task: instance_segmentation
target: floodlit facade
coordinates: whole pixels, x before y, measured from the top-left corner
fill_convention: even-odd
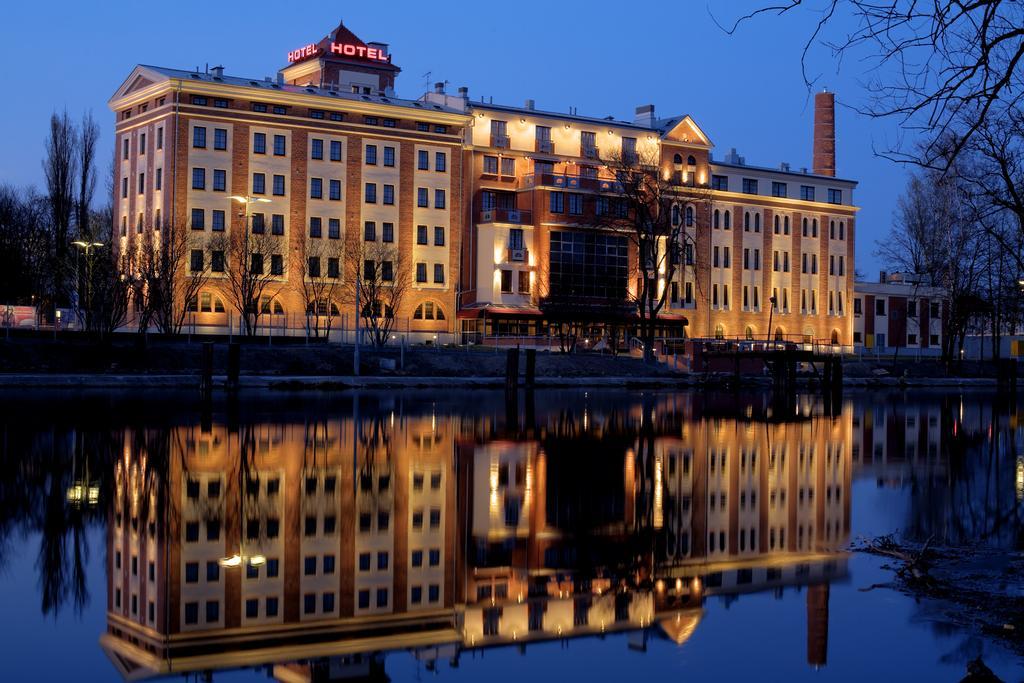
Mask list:
[[[688,115],[657,117],[653,104],[638,107],[632,121],[539,110],[531,99],[519,107],[472,100],[466,87],[450,94],[443,82],[417,99],[400,99],[393,94],[399,71],[386,44],[363,41],[341,24],[321,41],[291,50],[276,77],[249,79],[225,75],[222,67],[194,72],[138,65],[109,101],[117,119],[116,242],[121,253],[132,253],[179,230],[188,235],[187,267],[179,277],[209,270],[208,281],[187,305],[191,324],[214,329],[237,323],[239,305],[229,286],[231,269],[257,269],[271,277],[253,305],[265,314],[263,333],[306,327],[308,317],[330,318],[335,328],[353,327],[355,280],[375,271],[387,282],[410,281],[398,310],[362,312],[399,318],[398,331],[417,341],[443,332],[456,342],[485,342],[504,335],[547,337],[558,324],[570,319],[585,325],[595,338],[625,338],[637,320],[638,249],[628,233],[609,227],[608,217],[622,211],[621,188],[609,166],[610,159],[652,159],[676,198],[672,220],[684,229],[687,243],[670,256],[675,274],[659,276],[656,289],[667,301],[658,318],[662,336],[816,339],[851,344],[855,229],[854,181],[837,178],[833,94],[817,93],[812,169],[749,166],[734,150],[718,156],[709,134]],[[261,253],[239,256],[223,245],[249,234]]]

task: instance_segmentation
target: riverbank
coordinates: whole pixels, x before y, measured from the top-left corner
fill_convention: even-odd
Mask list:
[[[293,340],[277,340],[271,343],[261,339],[241,343],[239,388],[320,389],[414,387],[503,387],[506,370],[506,349],[492,347],[461,347],[361,348],[358,376],[354,372],[353,347]],[[119,337],[101,344],[70,335],[64,338],[35,337],[0,340],[0,387],[163,387],[186,388],[198,386],[203,344],[174,339]],[[678,373],[663,364],[646,364],[640,358],[589,353],[564,354],[537,352],[535,387],[728,387],[736,381],[733,373]],[[954,374],[935,360],[867,361],[852,359],[844,363],[844,386],[862,388],[994,387],[998,381],[992,366],[965,364]],[[227,386],[227,340],[216,340],[213,359],[214,386]],[[741,386],[761,387],[770,385],[770,378],[760,375],[741,376]],[[797,380],[805,385],[813,385],[817,377],[807,373]],[[521,379],[526,362],[520,360]]]

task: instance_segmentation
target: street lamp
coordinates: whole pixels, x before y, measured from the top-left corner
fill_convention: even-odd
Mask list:
[[[87,263],[86,303],[86,312],[91,315],[92,281],[92,253],[95,248],[104,246],[103,242],[76,240],[71,243],[80,248],[84,253]]]
[[[777,303],[777,299],[774,295],[769,298],[770,306],[770,313],[768,329],[767,336],[768,341],[771,342],[772,338],[772,322],[774,311]]]

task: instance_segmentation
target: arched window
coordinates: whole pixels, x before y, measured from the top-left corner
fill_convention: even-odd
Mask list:
[[[694,210],[692,206],[687,206],[685,209],[685,223],[686,227],[693,227],[694,223]]]
[[[720,340],[723,339],[725,334],[723,325],[720,323],[716,325],[715,332],[715,338]]]
[[[802,236],[807,238],[808,234],[808,220],[806,217],[802,219]]]
[[[774,234],[780,234],[781,227],[781,223],[779,215],[774,215]]]
[[[744,214],[744,223],[743,227],[745,231],[750,231],[750,213],[745,211]]]
[[[781,327],[777,327],[775,331],[775,341],[784,341],[784,331]]]
[[[813,331],[810,327],[806,327],[804,331],[804,343],[812,343],[813,339]]]
[[[682,158],[681,154],[677,153],[676,152],[673,159],[673,163],[676,164],[681,165],[682,163]]]
[[[723,220],[723,228],[727,230],[731,228],[731,211],[727,209],[724,211]]]
[[[745,337],[747,341],[752,341],[754,337],[754,332],[752,326],[747,326],[745,329]]]
[[[789,216],[784,216],[784,224],[783,231],[785,235],[790,235],[790,221]]]
[[[754,232],[760,232],[761,225],[760,218],[760,212],[754,212]]]
[[[380,300],[366,303],[362,310],[362,317],[367,318],[371,317],[376,318],[381,317],[382,307]],[[384,316],[388,318],[394,318],[394,312],[390,305],[385,304],[383,307]]]
[[[834,220],[830,220],[830,233],[829,235],[830,239],[835,239],[835,222]]]
[[[445,315],[440,305],[432,301],[428,301],[421,304],[415,309],[413,319],[416,320],[446,320]]]
[[[678,204],[673,204],[671,211],[671,221],[673,226],[679,225],[680,221],[680,217],[679,208]]]
[[[720,226],[720,211],[716,208],[713,213],[713,228],[717,230]]]
[[[812,237],[817,238],[818,236],[818,221],[816,218],[812,220]]]
[[[845,238],[845,225],[844,221],[840,221],[839,224],[839,240],[844,240]]]
[[[324,317],[329,316],[336,316],[340,315],[339,309],[335,302],[325,299],[321,299],[315,302],[311,301],[307,306],[307,315],[314,315]]]
[[[696,160],[694,156],[693,155],[689,155],[687,159],[687,165],[691,166],[695,166],[696,164]]]
[[[261,301],[261,305],[260,309],[262,314],[283,315],[285,312],[283,306],[279,300],[268,297],[263,297]]]
[[[839,333],[837,329],[833,329],[831,336],[831,344],[835,345],[839,345]]]

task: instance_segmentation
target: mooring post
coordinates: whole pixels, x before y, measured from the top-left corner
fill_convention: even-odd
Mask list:
[[[240,370],[240,344],[237,342],[230,342],[228,346],[227,373],[227,388],[232,391],[237,390],[239,386]]]
[[[536,357],[536,349],[532,348],[526,350],[525,381],[525,386],[531,389],[534,387],[535,381]]]
[[[518,387],[518,375],[519,347],[507,349],[506,370],[506,392],[515,392]]]
[[[214,344],[211,342],[203,342],[201,348],[201,390],[205,396],[212,393],[213,383],[213,358]]]

